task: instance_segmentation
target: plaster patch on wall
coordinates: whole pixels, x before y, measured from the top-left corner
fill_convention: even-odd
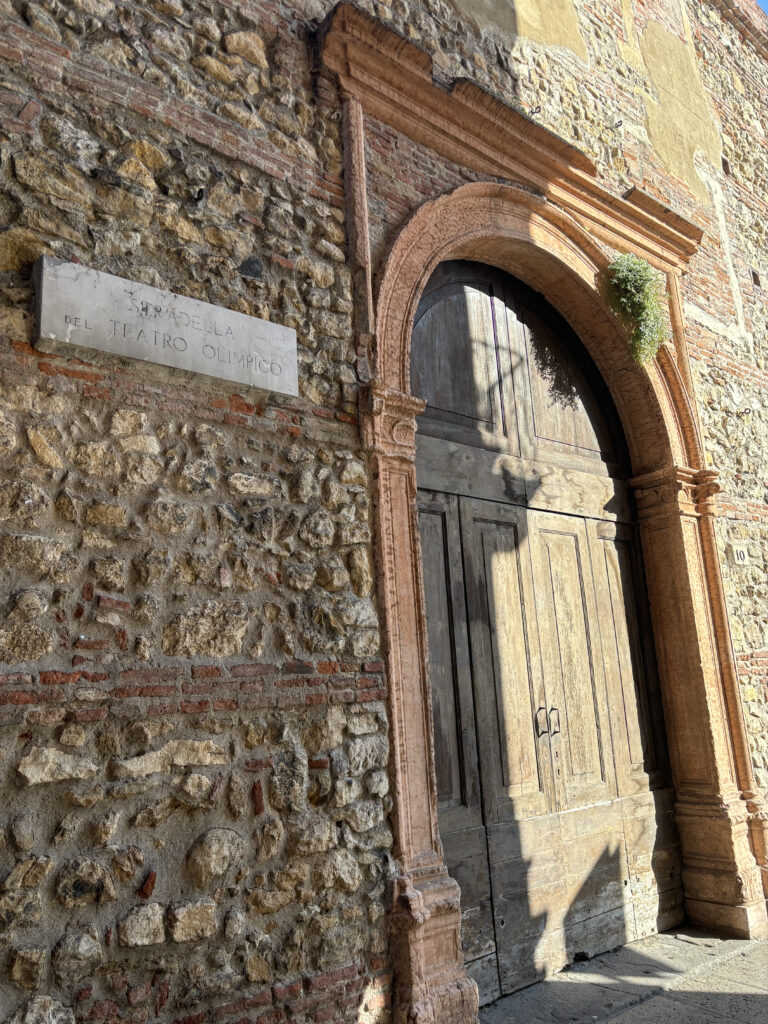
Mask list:
[[[524,37],[537,42],[570,49],[586,62],[587,52],[579,27],[577,14],[572,0],[452,0],[454,6],[459,14],[477,26],[481,32],[493,26],[504,34]]]
[[[719,165],[721,153],[720,132],[695,64],[695,56],[692,45],[683,42],[657,22],[650,22],[640,40],[640,51],[657,92],[658,100],[646,99],[647,127],[651,143],[658,157],[669,171],[684,180],[699,199],[707,203],[711,202],[710,192],[695,167],[695,154],[700,151],[713,166]]]

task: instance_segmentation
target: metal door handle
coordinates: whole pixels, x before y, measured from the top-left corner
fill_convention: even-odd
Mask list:
[[[551,735],[553,736],[560,733],[560,726],[559,709],[555,707],[551,707],[549,714],[549,730]],[[556,715],[556,719],[552,717]]]
[[[547,713],[546,708],[542,706],[539,708],[535,714],[536,734],[539,737],[549,732],[549,728],[547,718]]]

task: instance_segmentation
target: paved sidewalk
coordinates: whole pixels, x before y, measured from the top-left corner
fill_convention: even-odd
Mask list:
[[[600,1024],[608,1021],[619,1024],[768,1024],[768,941],[720,940],[686,928],[644,939],[570,967],[559,974],[481,1009],[480,1024]]]

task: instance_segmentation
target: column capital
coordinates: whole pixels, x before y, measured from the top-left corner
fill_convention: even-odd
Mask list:
[[[710,469],[694,469],[686,466],[670,465],[630,479],[629,483],[633,488],[638,511],[638,518],[642,521],[661,515],[677,514],[692,516],[715,515],[715,497],[722,489],[718,479],[718,471]]]
[[[416,417],[426,408],[424,401],[389,387],[378,379],[372,379],[362,391],[360,402],[361,427],[363,447],[367,452],[411,460],[415,458]]]

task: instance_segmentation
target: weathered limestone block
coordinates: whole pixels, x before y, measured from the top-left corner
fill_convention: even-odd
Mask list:
[[[289,847],[292,855],[305,855],[315,853],[322,853],[336,845],[336,830],[332,821],[323,814],[308,812],[301,815],[293,821],[289,838]]]
[[[312,754],[316,754],[336,748],[343,742],[345,725],[347,724],[347,718],[342,708],[337,705],[332,705],[322,717],[308,724],[302,735],[302,741],[307,751]]]
[[[382,770],[377,770],[370,773],[366,779],[366,790],[373,796],[377,796],[383,798],[389,791],[389,779],[386,771]]]
[[[215,466],[206,459],[198,459],[185,462],[177,476],[177,484],[179,488],[190,493],[199,493],[210,490],[217,484],[217,472]]]
[[[23,859],[17,863],[5,879],[0,887],[5,891],[24,889],[37,889],[50,873],[53,867],[53,862],[50,857],[44,856],[40,857],[32,856]]]
[[[311,548],[318,549],[330,546],[333,542],[335,530],[335,525],[329,514],[322,509],[313,513],[306,518],[299,529],[299,536]]]
[[[367,549],[363,547],[355,547],[350,552],[348,558],[348,564],[350,579],[356,594],[360,597],[369,597],[373,586],[373,576],[370,564],[370,560]]]
[[[204,888],[212,881],[226,874],[231,865],[238,863],[243,859],[245,844],[241,836],[232,829],[213,828],[197,838],[188,851],[186,861],[187,869],[198,888]]]
[[[60,1001],[47,996],[35,996],[20,1008],[11,1017],[7,1018],[6,1024],[75,1024],[75,1017],[73,1009],[64,1005]]]
[[[260,887],[247,890],[246,896],[250,908],[256,913],[273,914],[293,902],[295,898],[293,891],[288,892],[281,890],[272,890]]]
[[[56,896],[65,907],[84,906],[91,903],[109,902],[115,898],[116,892],[110,871],[98,861],[82,859],[66,862],[60,870],[56,882]]]
[[[350,773],[354,776],[361,776],[372,770],[385,767],[388,759],[388,745],[386,739],[382,736],[377,734],[357,737],[347,743],[347,756],[349,761]]]
[[[225,604],[213,601],[208,601],[181,614],[167,624],[163,632],[162,648],[166,655],[191,657],[198,656],[225,657],[239,652],[249,623],[248,609],[240,602]]]
[[[141,411],[128,409],[119,409],[114,412],[112,416],[110,428],[110,433],[117,436],[134,435],[145,432],[147,428],[147,417],[145,413]]]
[[[87,508],[85,517],[88,524],[112,528],[126,527],[128,521],[127,512],[125,508],[117,503],[96,501]]]
[[[56,428],[42,429],[29,426],[26,431],[29,442],[39,462],[45,467],[57,470],[63,468],[64,464],[60,455],[51,440],[51,433],[57,434]]]
[[[51,501],[45,492],[34,484],[20,480],[0,482],[0,521],[15,519],[19,521],[33,523],[51,507]]]
[[[340,557],[334,553],[330,553],[324,563],[319,566],[317,572],[317,582],[325,589],[333,593],[341,591],[350,583],[350,577]]]
[[[191,525],[192,517],[192,509],[187,505],[174,499],[164,498],[158,498],[148,507],[146,515],[147,524],[153,529],[160,533],[173,534],[181,533]]]
[[[223,39],[224,50],[228,53],[238,55],[260,68],[268,68],[268,63],[264,43],[260,36],[254,31],[241,31],[226,35]]]
[[[17,436],[15,423],[0,409],[0,456],[9,455],[14,451],[17,445]]]
[[[10,956],[10,976],[12,981],[21,988],[32,990],[36,989],[39,985],[44,968],[47,950],[44,946],[23,946],[12,948]]]
[[[163,909],[159,903],[150,903],[145,905],[135,907],[118,925],[118,939],[121,946],[132,947],[146,946],[159,944],[165,942],[165,930],[163,918]]]
[[[18,534],[5,534],[0,537],[0,566],[20,572],[26,572],[41,578],[50,577],[57,581],[66,582],[79,563],[75,557],[67,553],[68,541],[47,537]]]
[[[271,805],[277,810],[299,810],[305,805],[308,783],[308,762],[306,754],[302,748],[297,747],[293,755],[286,759],[277,761],[274,766],[270,779],[269,793]]]
[[[93,973],[103,960],[103,953],[97,930],[93,927],[86,930],[67,932],[59,941],[53,951],[52,964],[55,977],[61,986],[69,986]]]
[[[112,869],[116,877],[122,881],[129,881],[134,878],[137,873],[143,865],[144,860],[142,852],[138,846],[131,846],[127,848],[118,850],[114,855],[111,862]]]
[[[313,584],[318,571],[311,564],[297,563],[292,564],[286,564],[283,568],[281,574],[282,581],[290,588],[299,591],[307,591]]]
[[[190,773],[183,780],[180,788],[183,794],[194,804],[198,804],[205,800],[211,792],[213,784],[211,779],[200,773]]]
[[[247,812],[251,802],[249,796],[249,787],[246,781],[242,776],[234,774],[230,776],[227,793],[227,802],[231,814],[237,820],[243,817]]]
[[[138,778],[147,776],[154,773],[168,773],[172,767],[195,765],[202,766],[225,763],[227,759],[225,750],[213,741],[172,740],[159,749],[128,759],[113,761],[110,766],[113,777],[117,779]]]
[[[98,766],[88,759],[63,752],[55,748],[33,747],[26,756],[22,758],[18,766],[18,771],[29,785],[76,779],[90,779],[99,771]]]
[[[353,892],[360,888],[362,881],[362,873],[355,857],[350,851],[342,849],[336,849],[316,863],[313,872],[313,883],[318,888],[331,888],[336,887],[345,892]]]
[[[217,929],[216,906],[213,901],[199,901],[172,908],[170,916],[170,929],[171,937],[174,942],[182,942],[197,941],[214,935]]]
[[[282,492],[282,485],[279,479],[269,476],[260,476],[244,473],[236,473],[229,476],[227,481],[230,489],[234,494],[251,497],[262,498],[280,497]]]
[[[343,816],[355,832],[367,832],[383,823],[384,813],[381,802],[377,800],[363,800],[346,809]]]
[[[260,820],[253,834],[252,848],[256,862],[271,860],[277,853],[284,834],[284,828],[281,820],[275,816],[269,815]]]
[[[0,932],[15,927],[22,927],[35,924],[40,920],[42,908],[40,893],[28,890],[21,890],[0,895]]]
[[[38,626],[30,623],[13,625],[9,628],[0,628],[0,662],[12,663],[33,660],[38,660],[50,652],[54,645],[54,637],[45,630]]]
[[[125,584],[125,559],[110,555],[94,559],[91,564],[91,569],[100,585],[111,591],[123,591]]]
[[[79,442],[68,449],[67,455],[79,470],[84,474],[98,476],[102,478],[118,476],[120,469],[120,460],[108,441]]]
[[[368,484],[367,473],[364,465],[359,461],[355,459],[346,459],[339,474],[341,482],[348,485],[366,488]]]
[[[362,782],[356,778],[340,778],[336,780],[333,802],[336,807],[344,807],[353,803],[360,798],[362,791]]]

